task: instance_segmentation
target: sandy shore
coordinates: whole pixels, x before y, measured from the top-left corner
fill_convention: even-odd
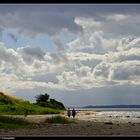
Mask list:
[[[75,123],[65,124],[46,124],[39,126],[35,129],[26,129],[8,130],[0,129],[0,135],[17,136],[140,136],[140,124],[138,121],[137,123],[129,120],[130,121],[116,121],[115,118],[123,117],[127,117],[125,118],[128,119],[130,118],[127,116],[114,116],[108,115],[110,116],[105,116],[99,112],[91,111],[77,111],[77,114],[75,119]],[[36,122],[40,122],[49,117],[55,116],[53,115],[30,115],[25,118],[29,121]],[[62,116],[66,116],[66,113],[62,115]],[[72,119],[74,118],[69,118]]]

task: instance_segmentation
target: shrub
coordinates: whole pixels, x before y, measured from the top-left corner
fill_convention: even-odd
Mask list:
[[[55,116],[57,117],[48,118],[44,121],[47,123],[58,123],[65,124],[70,123],[72,122],[67,119],[67,118],[59,116]]]
[[[50,99],[50,103],[52,104],[52,107],[60,109],[65,109],[64,105],[60,102],[55,100],[56,99]]]
[[[104,122],[104,124],[107,124],[112,125],[114,123],[110,122]]]
[[[46,102],[49,98],[49,96],[46,92],[44,95],[42,94],[36,96],[36,102],[38,103],[42,102]]]

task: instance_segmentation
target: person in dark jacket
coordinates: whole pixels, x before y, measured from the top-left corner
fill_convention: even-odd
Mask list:
[[[75,118],[76,112],[74,108],[73,107],[72,114],[73,118]]]

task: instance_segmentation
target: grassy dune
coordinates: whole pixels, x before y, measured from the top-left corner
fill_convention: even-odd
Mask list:
[[[47,107],[43,107],[33,104],[28,101],[22,100],[23,99],[18,99],[14,97],[8,95],[4,93],[0,92],[0,115],[26,115],[24,116],[29,115],[50,114],[58,114],[63,113],[63,110],[55,109]]]

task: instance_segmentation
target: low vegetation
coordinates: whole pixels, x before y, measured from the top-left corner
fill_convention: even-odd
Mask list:
[[[67,117],[58,116],[54,116],[56,117],[48,118],[45,120],[45,123],[58,123],[63,124],[72,123],[73,121],[66,118]]]
[[[113,122],[104,122],[104,124],[113,125]]]
[[[25,129],[36,128],[46,125],[46,123],[54,123],[65,124],[74,123],[74,120],[70,120],[65,117],[58,116],[50,118],[47,118],[44,122],[36,123],[30,122],[28,121],[24,118],[17,117],[13,116],[10,116],[0,115],[0,129],[5,129],[9,130],[14,129],[24,128]]]
[[[16,117],[6,116],[0,116],[0,128],[10,129],[23,128],[32,128],[36,126],[38,124],[27,122],[29,121],[25,121],[25,119],[21,118],[16,118],[18,117],[14,118]]]

